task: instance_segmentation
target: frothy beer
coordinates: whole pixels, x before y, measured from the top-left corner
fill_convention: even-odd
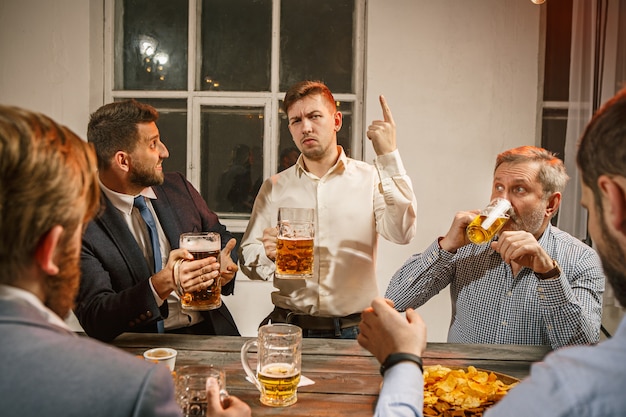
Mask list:
[[[273,406],[287,406],[293,404],[297,401],[297,389],[300,379],[300,372],[294,368],[292,364],[284,363],[273,363],[264,366],[258,373],[258,378],[262,389],[261,402],[266,405]]]
[[[312,277],[314,238],[298,238],[278,237],[277,241],[276,270],[276,276],[280,278],[298,276],[302,278]]]
[[[509,219],[509,211],[511,208],[511,204],[508,200],[500,198],[496,198],[477,216],[471,222],[466,229],[466,234],[469,240],[475,244],[483,244],[489,242],[499,231]]]
[[[181,297],[181,305],[183,309],[194,310],[209,310],[218,308],[222,305],[221,298],[221,281],[218,277],[208,288],[199,291],[191,292],[185,292]],[[212,257],[219,259],[221,242],[220,244],[219,234],[214,234],[218,238],[212,240],[207,238],[207,234],[181,234],[180,247],[188,250],[196,260]]]
[[[482,225],[488,216],[483,215],[479,215],[467,226],[467,235],[470,241],[475,244],[483,244],[489,242],[508,220],[508,217],[502,217],[496,218],[490,226],[485,230]]]

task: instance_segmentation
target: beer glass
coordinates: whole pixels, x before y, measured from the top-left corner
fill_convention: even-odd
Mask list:
[[[313,270],[314,222],[315,209],[299,208],[279,208],[278,217],[278,232],[276,252],[276,267],[275,276],[279,278],[288,279],[300,279],[311,278]]]
[[[269,406],[282,407],[294,404],[297,400],[297,387],[299,383],[301,374],[301,355],[302,331],[300,327],[289,324],[270,324],[259,327],[258,338],[246,341],[241,350],[241,361],[245,372],[261,393],[260,398],[261,403]],[[252,346],[257,346],[257,361],[256,372],[252,371],[248,361],[248,352]]]
[[[466,228],[466,233],[469,240],[475,244],[483,244],[489,242],[500,230],[509,219],[509,211],[511,208],[511,204],[508,200],[501,198],[494,198],[487,207],[480,212]]]
[[[213,365],[192,365],[178,368],[176,373],[175,388],[176,400],[182,411],[184,417],[199,416],[206,416],[207,404],[206,382],[209,377],[216,378],[220,391],[220,399],[223,403],[224,399],[228,397],[226,389],[226,379],[225,372],[221,369]]]
[[[219,258],[221,247],[221,243],[220,234],[213,232],[195,232],[193,233],[185,233],[180,236],[180,247],[188,250],[193,256],[195,260],[211,257]],[[221,281],[218,277],[205,289],[193,292],[186,292],[179,294],[182,308],[190,310],[210,310],[219,308],[222,304],[221,297]],[[177,268],[175,268],[174,274],[177,275]],[[180,279],[176,276],[177,281]]]

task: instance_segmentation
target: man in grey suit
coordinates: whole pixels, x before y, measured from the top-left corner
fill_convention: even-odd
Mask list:
[[[150,363],[89,338],[78,336],[69,329],[63,320],[70,311],[79,284],[79,259],[82,227],[97,212],[99,200],[98,182],[93,149],[69,130],[44,116],[14,107],[0,106],[0,335],[0,356],[3,362],[0,384],[0,414],[4,417],[64,416],[69,417],[180,416],[181,412],[174,400],[174,389],[171,375],[167,367]],[[220,404],[217,384],[212,384],[208,390],[208,416],[250,416],[249,406],[231,395],[224,410]]]
[[[91,115],[87,133],[89,141],[94,144],[98,160],[98,171],[102,194],[102,211],[87,227],[83,240],[81,259],[81,283],[75,310],[78,320],[88,335],[107,342],[124,332],[165,332],[203,334],[240,335],[235,323],[225,304],[215,310],[200,312],[181,309],[173,276],[173,266],[179,258],[186,260],[180,268],[180,285],[186,290],[205,288],[214,280],[222,277],[222,295],[232,294],[237,270],[235,245],[236,241],[206,204],[198,192],[180,173],[163,173],[162,163],[170,154],[161,141],[156,123],[159,115],[154,107],[132,100],[105,104]],[[184,232],[216,231],[221,235],[222,249],[220,260],[212,257],[195,261],[187,250],[179,249],[179,236]],[[154,249],[149,229],[135,204],[138,198],[151,213],[158,233],[158,247]],[[155,265],[155,257],[160,265]]]

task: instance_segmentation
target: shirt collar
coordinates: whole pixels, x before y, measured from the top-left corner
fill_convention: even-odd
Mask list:
[[[324,176],[325,177],[335,172],[340,172],[344,169],[348,162],[348,158],[342,146],[336,145],[339,152],[339,156],[336,163],[332,166]],[[314,176],[306,170],[304,164],[303,157],[301,153],[295,164],[296,168],[296,172],[298,176],[305,175],[310,176]]]
[[[115,192],[107,187],[100,181],[100,185],[103,192],[110,201],[114,207],[115,207],[123,213],[130,215],[132,212],[134,205],[134,199],[136,196]],[[147,187],[138,194],[151,199],[158,199],[152,187]]]
[[[12,286],[0,284],[0,300],[11,301],[16,301],[32,307],[38,311],[45,320],[46,322],[66,330],[72,332],[68,325],[55,313],[43,304],[43,302],[34,294],[28,291]]]

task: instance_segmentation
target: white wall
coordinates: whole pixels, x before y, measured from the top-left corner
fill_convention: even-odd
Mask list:
[[[540,8],[525,0],[369,0],[367,27],[366,124],[381,117],[377,96],[383,93],[388,100],[398,127],[399,147],[418,199],[418,235],[411,244],[401,247],[381,240],[378,261],[380,287],[383,293],[392,274],[413,253],[420,252],[438,236],[446,232],[455,211],[482,207],[489,198],[492,169],[496,154],[508,148],[537,142],[537,117],[539,78]],[[89,114],[101,101],[101,62],[89,45],[101,45],[102,23],[89,18],[101,14],[101,0],[0,0],[0,103],[19,105],[46,113],[66,124],[84,137]],[[253,282],[238,276],[236,295],[225,299],[244,335],[255,334],[258,323],[271,308],[269,297],[271,283]],[[436,297],[420,309],[429,327],[429,341],[445,341],[450,315],[448,293]],[[367,161],[373,160],[373,149],[367,144]]]

